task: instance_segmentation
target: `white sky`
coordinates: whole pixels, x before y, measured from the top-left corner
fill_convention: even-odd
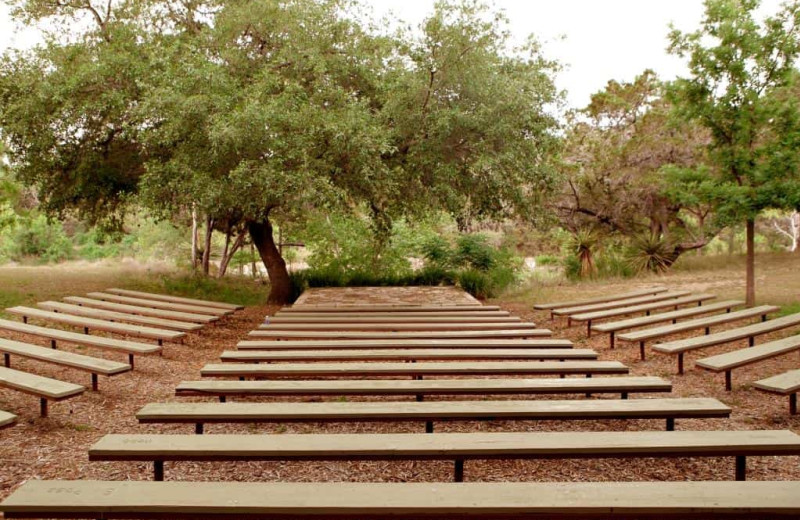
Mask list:
[[[588,104],[591,94],[602,89],[608,80],[630,81],[646,68],[653,68],[662,79],[672,79],[684,72],[683,62],[666,53],[668,26],[670,21],[683,30],[693,30],[698,25],[703,13],[703,2],[699,0],[493,0],[496,6],[505,10],[511,22],[511,29],[515,39],[522,41],[530,34],[535,34],[545,45],[544,49],[547,57],[556,59],[566,67],[557,78],[557,85],[566,92],[569,107],[579,108]],[[364,0],[378,15],[391,14],[415,26],[431,11],[434,0]],[[3,3],[0,7],[0,51],[10,47],[28,47],[38,41],[36,34],[29,31],[15,32],[16,25],[10,17],[7,6]],[[781,0],[762,0],[762,12],[771,14],[777,11]]]

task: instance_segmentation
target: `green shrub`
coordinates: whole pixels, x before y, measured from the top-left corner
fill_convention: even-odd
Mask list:
[[[44,215],[39,214],[19,222],[8,233],[6,246],[8,256],[14,260],[19,261],[34,258],[42,262],[58,262],[71,258],[73,254],[73,249],[71,241],[66,235],[61,224],[57,222],[49,222]]]
[[[540,255],[535,257],[536,265],[538,266],[557,265],[560,263],[560,259],[556,256],[552,255]]]
[[[458,283],[461,288],[478,299],[484,299],[492,297],[496,294],[492,288],[492,282],[490,276],[485,272],[475,269],[471,269],[458,272]]]

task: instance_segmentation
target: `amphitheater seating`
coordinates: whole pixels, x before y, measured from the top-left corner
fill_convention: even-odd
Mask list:
[[[311,305],[305,304],[281,308],[277,314],[309,313],[348,313],[352,314],[375,313],[434,313],[432,314],[459,312],[494,312],[502,310],[496,305],[465,304],[461,305],[382,305],[378,304],[360,305]]]
[[[493,316],[488,313],[476,313],[466,316],[442,316],[438,314],[423,314],[415,313],[411,316],[407,313],[401,314],[382,314],[378,316],[369,315],[365,316],[342,316],[338,315],[332,316],[327,316],[323,314],[311,316],[306,316],[299,313],[285,316],[281,315],[266,317],[265,322],[271,324],[335,324],[339,325],[350,324],[381,324],[426,323],[461,324],[484,323],[518,323],[522,321],[520,317],[504,315]]]
[[[800,350],[800,334],[756,346],[701,359],[696,362],[697,367],[714,372],[725,372],[725,390],[730,391],[732,386],[731,373],[733,369]]]
[[[0,410],[0,429],[8,428],[16,424],[17,420],[17,416],[13,414]]]
[[[187,332],[200,330],[204,325],[194,323],[146,316],[93,308],[85,306],[52,301],[38,302],[37,306],[50,311],[60,312],[68,314],[105,320],[132,323],[140,325],[152,326],[167,329],[172,329]]]
[[[653,288],[622,293],[599,296],[586,299],[581,299],[546,303],[540,304],[536,304],[532,307],[537,310],[551,310],[561,308],[580,306],[619,300],[623,300],[666,292],[668,289],[664,287],[651,287]]]
[[[671,291],[669,292],[663,292],[653,295],[601,303],[554,309],[553,314],[557,316],[565,316],[569,318],[573,315],[614,309],[664,301],[676,299],[690,295],[691,291]],[[568,325],[571,325],[571,320],[568,319]]]
[[[64,341],[81,345],[86,345],[98,348],[122,351],[128,354],[128,361],[132,368],[134,364],[134,355],[159,353],[163,350],[161,346],[83,334],[25,324],[20,322],[0,319],[0,330],[6,330],[45,338],[51,341],[51,347],[55,350],[57,341]]]
[[[70,296],[62,299],[66,302],[87,307],[88,307],[138,315],[157,317],[194,323],[210,323],[219,320],[219,316],[165,310],[139,306],[123,304],[90,298]]]
[[[791,415],[797,415],[797,392],[800,391],[800,370],[791,370],[784,373],[757,381],[752,385],[757,389],[765,392],[783,395],[789,395],[789,406]]]
[[[715,302],[701,306],[687,308],[675,311],[653,314],[646,316],[630,318],[622,320],[592,325],[591,330],[595,332],[605,332],[609,333],[610,347],[612,350],[615,346],[616,333],[622,330],[631,329],[648,325],[670,321],[674,324],[680,319],[711,313],[723,310],[727,312],[731,312],[733,308],[744,305],[744,302],[739,300],[724,300],[726,301]]]
[[[103,300],[112,302],[158,309],[209,315],[221,317],[233,313],[233,310],[222,309],[213,307],[172,303],[155,300],[122,296],[109,293],[99,292],[91,292],[86,295],[90,298]]]
[[[0,388],[6,388],[32,395],[40,399],[40,414],[43,418],[48,416],[49,402],[52,401],[56,402],[68,399],[82,394],[86,389],[82,386],[36,375],[0,366]]]
[[[182,423],[195,424],[195,433],[202,434],[206,423],[281,423],[298,422],[315,423],[348,422],[425,421],[427,433],[433,433],[433,421],[496,420],[589,420],[612,419],[666,419],[666,430],[674,430],[675,418],[728,418],[731,412],[730,408],[717,400],[708,398],[676,398],[670,399],[498,401],[366,402],[300,403],[150,403],[140,409],[136,416],[140,423]]]
[[[279,340],[300,340],[305,339],[310,340],[319,339],[323,340],[340,339],[502,339],[548,337],[553,333],[547,329],[515,329],[511,328],[500,330],[482,330],[466,331],[462,330],[450,331],[423,331],[389,332],[337,331],[290,331],[268,330],[256,330],[249,332],[249,337]]]
[[[232,461],[433,460],[454,461],[454,481],[464,481],[464,461],[478,459],[548,459],[646,457],[734,457],[736,462],[735,480],[746,481],[746,456],[800,456],[800,436],[788,430],[771,431],[575,432],[473,433],[442,433],[432,436],[413,434],[343,434],[203,435],[106,435],[89,448],[89,460],[94,461],[146,461],[154,464],[154,481],[164,480],[164,461]]]
[[[361,380],[243,381],[217,380],[183,381],[176,388],[176,396],[217,396],[223,403],[228,397],[245,396],[288,396],[292,397],[307,396],[414,396],[421,402],[425,396],[448,395],[474,395],[481,396],[503,394],[559,394],[586,393],[590,394],[619,393],[622,399],[627,399],[630,393],[672,392],[671,382],[657,377],[623,377],[576,378],[480,379],[396,380]]]
[[[403,331],[485,331],[515,329],[536,329],[536,324],[530,322],[498,323],[489,322],[473,323],[420,323],[416,322],[400,323],[357,323],[353,322],[343,323],[285,323],[271,322],[259,325],[259,329],[271,331],[301,331],[305,332],[318,331],[329,331],[333,332],[342,331],[392,332]]]
[[[5,367],[10,368],[10,359],[12,355],[77,369],[91,373],[92,389],[98,391],[98,375],[112,376],[124,373],[133,369],[129,364],[67,352],[50,349],[35,345],[0,338],[0,350],[3,354]]]
[[[130,290],[115,288],[106,289],[108,293],[131,297],[170,302],[174,303],[204,306],[215,308],[219,308],[234,311],[244,309],[244,306],[236,304],[181,297],[170,295]]]
[[[31,318],[59,323],[81,328],[88,334],[90,329],[130,336],[157,340],[158,345],[162,345],[164,340],[175,341],[185,337],[185,332],[121,323],[85,317],[21,306],[6,308],[6,312],[17,315],[22,317],[25,324]]]
[[[694,350],[744,339],[748,339],[750,346],[754,345],[755,336],[761,335],[800,325],[800,313],[790,315],[744,327],[724,331],[704,336],[658,344],[653,347],[655,351],[667,354],[676,354],[678,358],[678,373],[683,373],[683,357],[686,352]]]

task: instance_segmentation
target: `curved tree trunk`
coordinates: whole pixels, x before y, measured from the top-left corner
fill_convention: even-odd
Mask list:
[[[754,218],[749,218],[746,223],[746,307],[753,307],[755,304],[755,246],[754,242],[755,230],[755,222]]]
[[[285,263],[274,241],[272,226],[268,218],[261,222],[248,222],[248,232],[267,270],[270,281],[270,291],[268,299],[268,303],[281,304],[289,303],[291,292],[291,283]]]

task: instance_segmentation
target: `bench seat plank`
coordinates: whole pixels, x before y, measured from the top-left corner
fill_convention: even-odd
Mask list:
[[[667,430],[674,429],[674,418],[728,418],[732,409],[713,398],[673,398],[675,399],[580,400],[476,401],[380,402],[268,403],[149,403],[135,414],[140,423],[195,423],[197,434],[202,432],[201,424],[210,423],[354,422],[397,421],[426,421],[426,431],[432,432],[432,421],[477,420],[570,420],[631,419],[667,419]]]
[[[83,297],[70,296],[62,298],[64,301],[75,304],[93,308],[102,309],[145,316],[161,317],[170,319],[196,323],[207,324],[219,320],[220,316],[205,315],[193,313],[170,311],[139,306],[122,304],[101,300]]]
[[[17,416],[8,412],[0,410],[0,429],[6,428],[15,425],[17,421]]]
[[[474,310],[452,311],[426,312],[406,311],[408,312],[391,312],[381,311],[371,312],[365,317],[363,313],[341,312],[321,312],[307,311],[285,312],[278,310],[272,317],[287,319],[318,319],[322,318],[329,319],[349,319],[370,318],[374,319],[391,318],[396,318],[400,319],[413,318],[439,319],[448,318],[483,318],[487,319],[509,317],[510,313],[506,311],[499,310],[495,311],[478,311]]]
[[[543,378],[517,379],[445,379],[423,380],[316,380],[244,381],[214,380],[182,381],[176,388],[176,396],[212,396],[216,397],[257,395],[274,396],[345,395],[400,395],[404,396],[447,395],[535,394],[606,393],[618,393],[622,394],[646,392],[670,392],[672,388],[671,382],[662,378],[637,376],[633,377],[615,377],[547,379]]]
[[[371,314],[367,316],[350,316],[346,317],[338,316],[326,316],[322,315],[316,316],[290,315],[286,316],[280,315],[267,317],[265,322],[271,324],[296,324],[300,323],[313,324],[335,324],[339,325],[350,324],[388,324],[421,323],[430,324],[434,323],[451,324],[492,323],[521,323],[521,318],[514,316],[486,316],[476,313],[476,315],[468,316],[407,316],[387,315],[375,316]]]
[[[40,517],[55,518],[191,518],[196,519],[253,518],[274,520],[292,518],[336,519],[355,518],[371,520],[412,519],[462,520],[466,518],[540,519],[626,519],[715,519],[792,518],[800,514],[800,481],[696,482],[442,483],[285,483],[103,481],[46,481],[28,480],[0,505],[6,518]]]
[[[129,354],[129,364],[134,354],[155,354],[162,350],[161,346],[103,337],[83,334],[36,326],[15,321],[0,319],[0,329],[46,338],[52,341],[65,341],[81,345],[87,345],[95,347],[122,351]]]
[[[651,287],[653,288],[622,293],[606,295],[585,299],[572,300],[566,301],[536,304],[532,307],[537,310],[547,310],[596,304],[597,303],[603,303],[616,300],[623,300],[666,292],[668,288],[662,287]]]
[[[109,293],[127,296],[178,303],[214,307],[230,310],[234,311],[244,309],[244,305],[233,304],[222,302],[182,297],[170,295],[131,290],[116,288],[111,288],[104,291]]]
[[[466,311],[476,312],[497,311],[501,310],[499,306],[493,305],[482,305],[478,304],[470,305],[383,305],[379,304],[361,305],[309,305],[305,304],[281,308],[279,312],[284,313],[306,312],[325,313],[363,313],[386,312],[396,313],[417,312],[432,313]]]
[[[387,332],[339,331],[294,331],[254,330],[247,334],[252,337],[290,340],[291,339],[456,339],[460,338],[485,339],[520,338],[549,337],[553,333],[548,329],[507,329],[509,330],[443,331],[421,331]]]
[[[574,343],[566,339],[547,338],[545,339],[411,339],[356,340],[312,340],[308,341],[298,340],[293,341],[245,340],[237,343],[237,350],[309,350],[368,349],[433,348],[440,349],[493,348],[546,349],[555,348],[559,349],[572,348]]]
[[[796,351],[800,349],[800,334],[755,346],[701,359],[696,361],[696,366],[709,371],[726,373],[726,390],[731,391],[731,373],[733,369]]]
[[[20,316],[26,319],[34,318],[88,329],[92,329],[119,334],[158,340],[160,342],[166,340],[176,340],[185,336],[184,332],[122,323],[85,317],[21,306],[6,308],[6,312]]]
[[[619,361],[530,361],[496,362],[486,362],[432,362],[410,363],[397,362],[339,363],[288,363],[263,365],[257,364],[207,364],[201,370],[201,377],[221,377],[226,376],[249,377],[305,377],[309,376],[322,377],[386,376],[466,375],[533,374],[627,374],[630,369]]]
[[[701,293],[664,301],[643,304],[632,306],[572,315],[571,318],[574,321],[590,321],[623,315],[662,309],[670,307],[676,307],[682,305],[702,303],[702,302],[716,298],[716,295]]]
[[[263,330],[296,331],[329,331],[333,332],[344,331],[380,331],[384,332],[403,331],[482,331],[516,329],[536,329],[536,324],[531,322],[497,323],[488,322],[478,323],[354,323],[290,323],[270,322],[259,325],[259,329]]]
[[[636,317],[610,322],[591,325],[591,330],[597,332],[610,333],[610,347],[613,349],[615,345],[616,333],[622,330],[630,329],[670,321],[675,325],[678,319],[689,318],[712,313],[723,310],[729,312],[734,308],[744,305],[745,302],[740,300],[723,300],[725,301],[714,302],[699,306],[686,308],[675,311],[665,312]]]
[[[424,349],[376,350],[282,351],[277,352],[248,350],[224,351],[220,357],[223,362],[267,362],[290,361],[356,361],[379,360],[489,360],[493,359],[542,360],[554,360],[571,359],[594,360],[598,357],[596,352],[590,349],[496,349]]]
[[[660,302],[666,300],[671,300],[690,295],[691,291],[670,291],[648,296],[644,296],[623,300],[617,300],[609,302],[587,305],[554,309],[553,314],[559,316],[566,316],[571,317],[572,315],[633,306],[641,304]]]
[[[37,375],[13,369],[0,366],[0,386],[45,398],[49,400],[58,401],[82,394],[86,390],[83,386]]]
[[[138,315],[93,308],[87,306],[77,305],[53,301],[37,302],[37,306],[50,311],[62,312],[68,314],[112,321],[117,321],[157,327],[167,329],[172,329],[187,332],[200,330],[203,326],[202,324]]]
[[[643,457],[684,457],[761,456],[800,455],[800,436],[788,430],[760,431],[695,431],[573,432],[477,433],[440,433],[436,435],[402,434],[342,434],[202,435],[106,435],[89,448],[89,461],[144,461],[160,463],[154,480],[163,480],[163,461],[239,461],[428,460],[449,460],[461,463],[462,469],[455,472],[455,479],[463,482],[463,461],[470,459],[553,459]],[[745,480],[745,474],[736,474],[737,480]]]
[[[797,415],[797,392],[800,391],[800,370],[791,370],[781,374],[766,378],[753,383],[753,387],[761,391],[783,395],[789,395],[789,407],[791,415]]]
[[[35,345],[0,338],[0,350],[4,355],[6,367],[10,367],[10,355],[14,355],[89,372],[93,374],[92,381],[93,390],[97,390],[97,375],[112,376],[130,371],[132,368],[129,364],[62,351],[50,349]]]
[[[679,372],[682,372],[683,358],[685,352],[731,342],[743,339],[749,339],[752,345],[755,336],[773,332],[800,325],[800,312],[790,315],[747,326],[698,337],[657,344],[653,346],[653,350],[661,353],[678,355]]]
[[[109,293],[99,292],[91,292],[86,295],[90,298],[109,301],[119,303],[172,311],[177,311],[216,316],[224,316],[233,313],[233,311],[211,307],[181,304],[138,298],[117,295]]]

